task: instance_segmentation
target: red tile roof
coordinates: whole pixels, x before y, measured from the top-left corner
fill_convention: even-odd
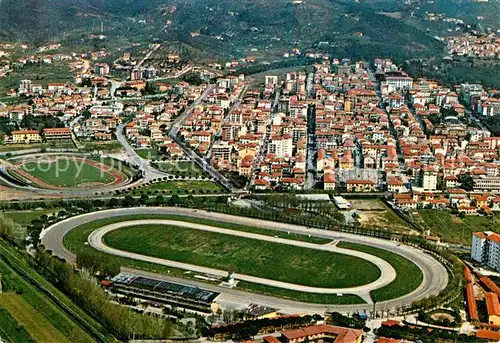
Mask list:
[[[500,339],[500,332],[491,331],[489,330],[478,330],[476,334],[476,337],[495,341],[499,341]]]
[[[489,316],[500,316],[500,305],[497,294],[492,292],[487,292],[485,295],[486,304],[487,310]]]
[[[500,296],[500,287],[497,286],[497,284],[487,277],[481,277],[480,279],[481,283],[485,285],[490,291]]]
[[[328,325],[322,324],[324,325],[318,325],[310,326],[299,329],[288,331],[283,332],[282,336],[288,340],[296,339],[301,338],[306,338],[309,336],[323,334],[330,334],[337,335],[336,340],[335,338],[334,343],[355,343],[357,339],[364,333],[360,330]]]
[[[466,288],[466,293],[467,303],[469,315],[471,321],[475,321],[479,320],[477,305],[475,297],[472,283],[467,283]]]

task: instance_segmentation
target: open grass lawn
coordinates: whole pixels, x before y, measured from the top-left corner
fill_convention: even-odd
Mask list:
[[[169,194],[173,193],[184,194],[193,194],[216,193],[222,191],[222,188],[217,183],[210,181],[194,181],[173,180],[169,181],[165,181],[152,184],[152,185],[136,189],[134,189],[130,194],[138,196],[142,194],[142,193],[152,195],[165,193]]]
[[[465,216],[463,219],[447,211],[439,210],[420,210],[414,213],[415,220],[431,231],[431,235],[439,235],[443,241],[452,243],[465,244],[471,244],[472,240],[472,232],[481,231],[487,231],[500,232],[500,219],[498,215],[493,218],[489,218],[484,216]]]
[[[47,330],[42,325],[49,323],[52,328],[50,332],[55,334],[54,329],[58,331],[57,337],[61,337],[61,342],[85,343],[94,341],[87,333],[55,305],[45,296],[37,291],[37,289],[23,279],[0,258],[0,274],[2,274],[2,282],[4,292],[10,292],[15,291],[22,294],[18,295],[19,301],[10,299],[8,300],[0,297],[0,306],[5,308],[4,303],[10,302],[6,308],[10,317],[24,326],[26,330],[31,330],[30,326],[24,322],[24,317],[27,313],[35,319],[34,329]],[[59,342],[56,340],[50,340],[47,342]],[[33,332],[28,332],[35,337]],[[10,312],[15,310],[20,312]],[[40,324],[40,328],[35,327]],[[67,299],[66,304],[70,303]],[[29,317],[25,320],[31,320]],[[14,304],[10,304],[14,300]]]
[[[365,245],[347,242],[339,242],[337,246],[344,248],[364,252],[376,256],[385,260],[391,264],[397,273],[396,279],[391,283],[375,291],[371,292],[372,299],[378,302],[396,298],[408,294],[417,288],[423,282],[423,275],[417,265],[404,257],[395,253]]]
[[[22,168],[27,172],[38,178],[42,181],[52,186],[63,187],[75,187],[87,183],[107,183],[111,182],[115,179],[107,173],[103,172],[98,168],[90,165],[81,160],[74,160],[70,158],[68,159],[62,159],[55,161],[46,161],[30,162],[23,165]]]
[[[36,342],[43,343],[61,342],[62,343],[71,341],[56,329],[41,313],[36,310],[25,300],[19,295],[15,293],[5,293],[0,295],[0,307],[4,308],[9,314],[14,319],[25,328],[29,334]]]
[[[149,149],[145,148],[147,149],[137,149],[135,150],[138,155],[142,158],[149,160],[154,160],[160,157],[161,155],[157,149]]]
[[[11,343],[16,343],[35,342],[31,336],[28,333],[25,328],[21,325],[13,318],[9,314],[6,310],[0,307],[0,337],[4,342]]]
[[[205,176],[207,175],[201,169],[195,162],[187,161],[180,161],[176,162],[164,162],[158,163],[158,168],[163,171],[170,174],[175,175],[184,175],[192,177]]]
[[[111,232],[104,237],[105,243],[111,247],[126,251],[202,266],[209,267],[286,282],[311,286],[336,288],[360,286],[374,281],[380,276],[380,272],[376,266],[367,261],[355,257],[327,252],[240,237],[165,225],[139,225]]]
[[[62,209],[58,208],[53,209],[33,210],[14,211],[10,211],[1,213],[6,217],[11,219],[23,227],[27,227],[34,219],[38,219],[44,214],[48,216],[59,213],[58,212]]]
[[[26,230],[27,226],[31,224],[32,220],[41,218],[39,217],[45,214],[45,215],[49,216],[53,214],[57,214],[60,209],[59,208],[55,209],[32,210],[20,211],[16,211],[0,212],[0,215],[13,220],[16,223],[20,225],[20,229],[13,232],[13,237],[20,239],[25,239],[27,235]]]

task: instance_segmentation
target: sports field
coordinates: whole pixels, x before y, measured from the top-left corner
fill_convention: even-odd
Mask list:
[[[166,225],[140,225],[125,228],[111,232],[104,237],[105,243],[113,248],[175,261],[236,272],[249,275],[291,283],[316,287],[339,288],[361,286],[374,281],[380,277],[380,270],[370,262],[359,258],[345,255],[264,241],[253,239]]]
[[[71,341],[56,329],[41,313],[36,310],[26,301],[19,295],[15,293],[5,293],[0,295],[0,307],[7,311],[10,316],[23,327],[32,338],[37,342],[44,343],[60,342],[63,343]]]
[[[406,258],[398,254],[364,245],[347,242],[339,242],[337,246],[348,249],[364,252],[383,259],[390,263],[396,271],[396,279],[389,284],[372,292],[371,295],[373,300],[378,302],[396,298],[408,294],[417,288],[423,282],[423,275],[418,266]]]
[[[106,184],[115,180],[109,173],[103,172],[96,166],[89,164],[82,160],[66,159],[58,159],[53,161],[45,161],[29,162],[23,165],[22,164],[22,169],[46,184],[58,187],[77,187],[86,184],[92,184],[96,183],[101,184]]]

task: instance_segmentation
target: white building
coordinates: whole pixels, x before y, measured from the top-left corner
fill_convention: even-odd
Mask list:
[[[278,136],[272,137],[270,142],[269,145],[269,153],[274,154],[278,157],[280,158],[285,157],[291,157],[293,148],[292,140],[291,136],[287,135],[283,135],[285,136]]]
[[[387,92],[389,93],[402,90],[411,90],[413,87],[413,78],[403,75],[401,76],[388,76],[384,82],[387,86]]]
[[[437,172],[435,168],[431,166],[424,166],[423,170],[422,185],[425,191],[435,191],[437,188]]]
[[[500,272],[500,235],[489,231],[483,232],[474,232],[472,235],[472,245],[471,258],[479,263],[483,263],[492,268]]]

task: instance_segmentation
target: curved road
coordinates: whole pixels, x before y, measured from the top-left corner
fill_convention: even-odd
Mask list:
[[[142,207],[140,208],[127,208],[108,210],[85,214],[64,220],[53,225],[42,232],[41,239],[47,250],[51,250],[54,254],[71,262],[75,262],[75,255],[64,247],[63,242],[64,235],[74,228],[90,221],[101,219],[128,215],[151,214],[179,215],[189,217],[200,218],[270,229],[287,232],[350,242],[367,245],[387,250],[405,257],[415,263],[421,270],[423,274],[423,281],[419,287],[411,293],[396,299],[377,303],[376,310],[387,310],[409,305],[414,301],[438,293],[446,287],[448,280],[447,270],[444,266],[432,257],[418,249],[393,242],[376,238],[316,229],[300,226],[235,216],[205,211],[180,208],[160,207]],[[326,305],[306,303],[246,292],[235,289],[229,289],[206,283],[159,274],[122,268],[124,271],[174,282],[179,282],[217,291],[221,293],[218,301],[240,308],[252,303],[257,303],[275,308],[285,313],[322,313],[329,310],[348,312],[373,309],[373,304],[337,305]],[[191,228],[196,224],[190,224]],[[373,261],[372,255],[369,261]],[[406,277],[411,278],[412,274]],[[277,240],[273,237],[273,241]]]

